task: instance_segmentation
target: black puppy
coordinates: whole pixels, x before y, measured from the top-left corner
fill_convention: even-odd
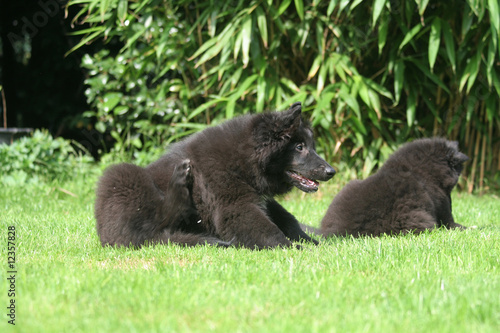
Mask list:
[[[390,234],[397,234],[412,231],[417,232],[442,226],[449,228],[463,227],[454,221],[452,214],[452,207],[450,194],[457,182],[465,161],[469,158],[458,150],[458,143],[439,138],[416,140],[403,146],[389,158],[377,173],[361,181],[352,181],[338,193],[334,199],[321,223],[321,232],[324,236],[341,235],[339,236],[351,235],[355,236],[366,235],[378,236],[385,233]]]
[[[121,164],[108,169],[99,182],[95,210],[98,232],[102,245],[140,246],[146,242],[171,242],[188,245],[209,243],[225,246],[232,244],[253,248],[261,248],[291,245],[291,241],[305,240],[316,242],[302,231],[297,220],[272,198],[276,195],[284,194],[295,186],[305,192],[315,192],[318,188],[318,180],[326,181],[334,176],[335,170],[316,154],[312,130],[302,120],[300,103],[296,103],[287,111],[242,116],[205,130],[174,145],[167,154],[144,169],[131,164]]]

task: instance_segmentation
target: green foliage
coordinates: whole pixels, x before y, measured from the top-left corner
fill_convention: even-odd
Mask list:
[[[83,64],[89,72],[87,97],[93,108],[87,115],[98,117],[97,130],[108,131],[117,141],[119,150],[142,149],[165,144],[224,119],[252,111],[261,112],[265,109],[282,109],[300,100],[317,133],[319,150],[330,160],[344,162],[368,175],[401,143],[416,137],[436,135],[458,140],[472,159],[466,172],[468,190],[486,187],[485,175],[493,176],[500,168],[500,125],[499,10],[497,1],[486,0],[438,2],[405,0],[339,1],[179,1],[73,0],[69,5],[82,7],[73,23],[86,23],[89,27],[74,33],[84,35],[76,48],[102,38],[107,44],[106,49],[96,54],[84,56]]]
[[[69,179],[80,173],[85,172],[85,169],[94,161],[91,157],[78,153],[69,141],[59,138],[54,139],[47,131],[36,130],[32,137],[24,137],[15,141],[10,145],[0,144],[0,168],[2,172],[0,179],[0,183],[7,185],[22,185],[28,183],[37,183],[40,179],[45,180],[61,180]]]
[[[452,193],[454,214],[457,221],[467,226],[478,225],[477,229],[457,230],[437,230],[417,236],[370,238],[336,238],[325,240],[318,246],[306,245],[303,250],[281,249],[258,251],[231,248],[223,249],[206,246],[190,248],[172,245],[144,247],[138,250],[119,248],[101,247],[97,236],[93,214],[94,195],[92,185],[97,177],[76,177],[63,184],[57,184],[67,192],[53,190],[53,184],[3,188],[0,192],[2,207],[1,229],[7,238],[8,225],[16,227],[16,324],[14,328],[4,319],[2,332],[349,332],[452,332],[457,333],[482,332],[497,332],[500,324],[498,313],[500,306],[500,276],[498,272],[500,261],[499,199],[492,195],[477,196]],[[300,221],[317,226],[336,190],[324,186],[318,193],[306,195],[297,191],[281,201]],[[4,276],[0,281],[0,290],[9,291],[10,282]],[[7,261],[7,242],[0,252]],[[5,291],[4,300],[9,300]]]

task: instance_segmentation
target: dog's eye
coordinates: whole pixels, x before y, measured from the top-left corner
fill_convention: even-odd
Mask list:
[[[296,147],[295,147],[297,151],[302,151],[303,149],[303,145],[301,144],[297,144]]]

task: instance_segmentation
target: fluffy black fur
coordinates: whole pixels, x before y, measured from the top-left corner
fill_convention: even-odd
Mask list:
[[[442,226],[449,228],[463,227],[455,222],[452,215],[452,207],[450,194],[457,182],[465,161],[469,158],[458,150],[458,143],[439,138],[416,140],[403,146],[390,157],[377,173],[361,181],[352,181],[344,188],[335,197],[321,223],[321,233],[325,236],[338,235],[342,236],[349,235],[357,236],[366,235],[378,236],[382,234],[397,234],[412,231],[416,233]]]
[[[171,242],[188,245],[205,244],[216,244],[222,246],[239,245],[251,248],[262,248],[291,245],[291,241],[303,240],[316,242],[302,231],[296,219],[274,200],[273,196],[289,192],[294,185],[305,192],[317,191],[319,180],[325,181],[334,176],[335,170],[316,154],[312,130],[302,120],[300,103],[295,103],[288,111],[242,116],[205,130],[173,145],[169,152],[157,161],[144,168],[129,164],[120,164],[109,168],[102,177],[98,185],[95,212],[98,232],[102,245],[140,246],[146,242],[163,243]]]

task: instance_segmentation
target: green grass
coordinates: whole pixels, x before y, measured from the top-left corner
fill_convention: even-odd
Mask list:
[[[138,250],[103,248],[99,244],[94,225],[93,208],[95,175],[63,184],[33,184],[20,188],[4,187],[0,193],[2,254],[0,291],[2,314],[0,331],[27,332],[362,332],[497,332],[500,327],[500,202],[497,196],[453,195],[454,215],[457,222],[478,228],[462,231],[438,230],[417,236],[354,239],[336,238],[325,241],[318,247],[307,245],[303,250],[289,249],[254,251],[233,248],[158,246]],[[282,199],[283,204],[303,222],[313,225],[318,224],[336,190],[333,184],[312,196],[295,192]],[[9,299],[7,295],[7,228],[15,224],[17,237],[16,312],[16,326],[8,325],[5,314]]]

